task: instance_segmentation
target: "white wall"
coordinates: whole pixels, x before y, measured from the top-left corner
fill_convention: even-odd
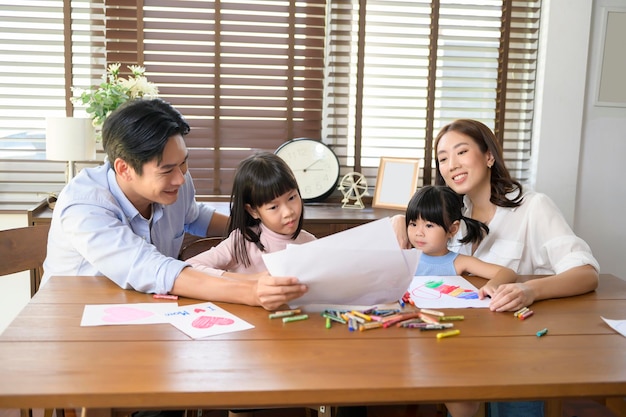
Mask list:
[[[542,31],[544,53],[538,86],[540,93],[536,104],[537,108],[534,136],[538,141],[534,150],[537,177],[534,186],[536,190],[548,194],[557,204],[576,233],[588,242],[601,266],[601,273],[611,273],[626,279],[626,246],[623,242],[626,232],[626,223],[619,218],[626,204],[626,188],[621,180],[620,164],[625,162],[626,153],[626,109],[593,106],[599,69],[599,53],[602,49],[600,23],[602,7],[615,6],[626,8],[625,0],[544,0]]]
[[[594,0],[588,72],[582,135],[582,142],[574,227],[577,233],[589,243],[596,257],[600,263],[602,272],[614,274],[626,280],[626,223],[622,218],[626,208],[626,186],[623,180],[622,168],[626,167],[626,107],[601,107],[594,104],[597,95],[598,77],[601,69],[602,37],[603,29],[601,24],[603,15],[603,9],[607,7],[614,8],[618,7],[626,13],[626,0]]]

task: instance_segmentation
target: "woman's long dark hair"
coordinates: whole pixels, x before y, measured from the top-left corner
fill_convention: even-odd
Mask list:
[[[405,219],[407,228],[409,223],[418,219],[434,223],[440,226],[448,233],[453,223],[458,220],[466,223],[467,234],[458,241],[463,244],[471,242],[478,243],[489,233],[489,229],[487,225],[479,221],[463,216],[462,211],[463,206],[462,197],[448,187],[440,185],[439,186],[427,185],[418,190],[412,197],[407,207]]]
[[[490,201],[497,206],[506,207],[518,207],[522,202],[523,189],[521,183],[513,179],[505,166],[502,149],[491,129],[479,121],[468,119],[459,119],[443,127],[438,134],[435,140],[435,153],[436,155],[439,142],[445,133],[452,131],[461,133],[471,138],[479,147],[483,154],[490,152],[494,158],[494,163],[491,169],[491,192]],[[436,157],[436,185],[444,185],[445,182],[439,171],[439,163]],[[507,194],[517,190],[517,195],[512,199],[507,198]]]
[[[249,266],[250,262],[246,249],[246,241],[252,242],[262,251],[266,251],[260,240],[260,220],[252,217],[246,209],[246,204],[255,209],[288,192],[295,190],[300,194],[296,178],[287,164],[278,156],[269,152],[260,152],[245,159],[239,164],[235,176],[230,201],[230,217],[228,229],[229,234],[234,230],[239,230],[241,238],[235,241],[233,249],[236,262]],[[297,229],[291,237],[293,240],[297,237],[302,229],[304,208],[301,213]]]

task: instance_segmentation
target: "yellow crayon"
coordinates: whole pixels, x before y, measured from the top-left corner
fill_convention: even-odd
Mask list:
[[[362,318],[367,321],[372,321],[372,319],[370,316],[360,312],[354,310],[350,312],[352,313],[351,314]]]
[[[455,316],[443,316],[439,318],[439,321],[459,321],[464,320],[464,316],[462,315],[459,315]]]
[[[445,332],[437,333],[436,337],[438,338],[436,339],[440,339],[453,336],[460,334],[460,330],[456,329],[454,330],[447,331]]]
[[[374,322],[370,322],[364,323],[359,326],[359,330],[361,331],[373,329],[378,328],[382,328],[384,323],[380,322],[372,321]]]

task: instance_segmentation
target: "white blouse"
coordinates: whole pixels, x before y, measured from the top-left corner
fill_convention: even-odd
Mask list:
[[[497,207],[495,214],[489,225],[490,232],[481,242],[473,255],[471,243],[463,245],[457,242],[465,233],[465,224],[449,244],[450,250],[468,255],[472,255],[486,262],[492,263],[511,268],[520,275],[543,274],[557,274],[578,266],[591,265],[599,272],[599,265],[586,242],[574,234],[558,208],[550,198],[544,194],[530,191],[524,193],[523,203],[519,207],[513,208]],[[464,212],[465,217],[471,217],[472,207],[471,201],[465,195],[464,200],[465,207]]]

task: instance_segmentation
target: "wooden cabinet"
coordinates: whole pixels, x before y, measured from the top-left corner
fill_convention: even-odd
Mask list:
[[[398,214],[404,214],[404,211],[369,207],[362,209],[354,209],[342,208],[340,204],[324,203],[305,204],[304,219],[304,229],[319,238],[345,230],[371,221]],[[27,212],[29,225],[36,225],[51,222],[52,212],[48,207],[45,200]],[[206,201],[205,203],[215,206],[217,211],[225,214],[229,213],[229,202],[214,202]]]

